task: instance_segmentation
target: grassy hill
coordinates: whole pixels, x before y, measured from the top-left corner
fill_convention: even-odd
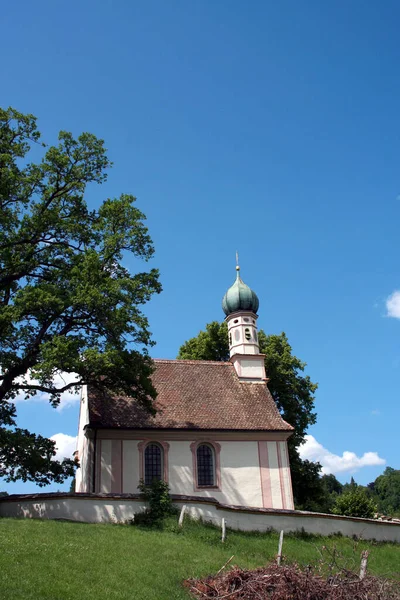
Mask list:
[[[140,529],[134,526],[85,524],[32,520],[0,519],[0,600],[112,600],[163,600],[188,599],[188,595],[182,584],[183,579],[215,573],[234,554],[233,563],[245,568],[261,566],[274,559],[277,551],[278,537],[277,533],[257,534],[229,532],[225,544],[221,543],[219,529],[187,521],[183,530],[179,530],[174,519],[169,520],[163,531]],[[288,562],[296,561],[303,565],[316,563],[324,555],[335,547],[341,556],[339,560],[348,568],[358,569],[361,550],[370,549],[369,570],[373,574],[400,578],[400,545],[357,542],[346,538],[300,537],[286,535],[284,541],[284,554]]]

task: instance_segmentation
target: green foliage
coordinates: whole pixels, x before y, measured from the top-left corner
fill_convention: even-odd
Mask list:
[[[294,426],[295,430],[288,443],[290,460],[292,467],[292,479],[295,502],[297,507],[309,510],[320,510],[324,499],[324,491],[320,482],[320,466],[310,462],[301,460],[298,450],[299,445],[304,442],[306,432],[308,427],[316,422],[316,415],[314,411],[314,394],[318,386],[311,381],[310,377],[303,374],[306,364],[292,354],[292,350],[285,333],[266,335],[264,331],[260,330],[258,336],[259,340],[260,352],[265,354],[265,366],[267,375],[269,379],[268,387],[284,419],[289,423]],[[206,329],[183,344],[179,349],[178,358],[197,360],[229,360],[229,348],[227,324],[214,321],[206,325]]]
[[[176,512],[169,494],[169,487],[167,483],[162,480],[154,479],[150,485],[146,485],[142,479],[138,486],[144,499],[148,504],[148,506],[144,512],[135,515],[134,524],[136,525],[157,526],[157,527],[161,526],[164,519],[168,516]]]
[[[360,492],[360,497],[364,496],[370,500],[374,507],[374,512],[378,512],[391,517],[400,516],[400,471],[387,467],[382,475],[378,476],[375,481],[366,486],[358,485],[352,475],[349,483],[341,484],[334,475],[324,475],[321,479],[322,484],[325,491],[324,512],[334,512],[334,508],[340,498],[356,492]]]
[[[368,518],[373,518],[376,511],[377,507],[373,500],[368,495],[366,491],[360,487],[354,487],[353,490],[346,492],[337,497],[332,513],[339,515]]]
[[[400,470],[396,470],[390,467],[387,467],[382,475],[378,476],[373,485],[373,495],[377,502],[379,511],[385,514],[393,516],[400,513]]]
[[[342,493],[343,489],[343,484],[340,483],[337,479],[334,474],[326,474],[321,477],[321,480],[323,484],[323,486],[327,493],[331,494],[334,493],[338,495]]]
[[[190,339],[179,348],[178,359],[200,360],[223,361],[229,361],[228,331],[226,322],[220,323],[216,321],[207,324],[205,331],[200,331],[196,337]]]
[[[308,460],[301,459],[296,448],[289,445],[289,453],[294,500],[296,509],[317,512],[328,512],[327,501],[327,496],[321,481],[320,472],[321,468],[319,464]]]
[[[152,363],[146,348],[152,343],[147,320],[139,308],[160,288],[156,269],[131,275],[122,262],[127,254],[147,261],[155,252],[142,215],[136,206],[134,196],[123,194],[118,198],[107,199],[96,209],[89,209],[85,199],[86,185],[104,183],[110,164],[102,141],[87,132],[75,139],[69,132],[60,132],[58,146],[39,145],[40,134],[34,117],[10,109],[0,111],[0,364],[0,475],[8,480],[32,480],[43,486],[51,481],[61,482],[75,471],[71,459],[60,463],[54,461],[54,442],[17,427],[15,404],[8,402],[21,395],[29,397],[39,392],[49,394],[52,405],[58,405],[62,392],[87,383],[115,393],[133,393],[151,413],[156,393],[151,383]],[[53,377],[61,371],[76,374],[75,382],[56,387]],[[40,163],[29,162],[29,152],[35,144],[46,149]]]
[[[309,376],[302,375],[307,364],[294,356],[292,350],[285,333],[267,335],[261,329],[259,335],[260,352],[266,355],[265,364],[267,375],[270,380],[268,386],[275,401],[284,419],[296,429],[289,443],[294,447],[302,443],[308,427],[316,422],[316,414],[314,410],[315,395],[318,385],[312,382]]]
[[[324,493],[324,498],[321,504],[322,511],[328,513],[332,513],[333,508],[339,495],[343,493],[344,486],[343,486],[332,473],[328,475],[323,475],[321,478],[321,482]]]

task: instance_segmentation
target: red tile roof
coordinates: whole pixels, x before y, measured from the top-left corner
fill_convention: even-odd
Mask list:
[[[94,428],[151,429],[253,430],[292,431],[292,427],[283,420],[266,385],[242,382],[238,378],[234,366],[229,362],[178,360],[155,360],[155,371],[152,377],[154,385],[158,393],[156,403],[157,413],[154,417],[147,414],[133,398],[107,396],[92,388],[88,390],[89,406],[89,426]]]

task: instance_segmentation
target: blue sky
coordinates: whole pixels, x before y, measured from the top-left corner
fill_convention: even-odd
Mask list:
[[[174,0],[49,2],[17,1],[3,8],[1,103],[37,115],[44,140],[54,144],[58,130],[89,131],[105,139],[114,166],[105,185],[88,189],[88,201],[95,207],[106,197],[133,192],[147,218],[157,253],[151,265],[159,268],[164,291],[145,308],[157,344],[151,353],[156,357],[175,358],[180,344],[197,333],[209,320],[222,320],[221,297],[234,279],[235,251],[239,251],[243,278],[260,297],[259,324],[267,333],[287,332],[295,354],[308,363],[307,372],[319,385],[316,400],[318,422],[310,431],[309,456],[326,460],[342,481],[348,480],[353,469],[356,480],[366,484],[382,472],[384,465],[367,466],[377,460],[366,453],[374,452],[390,466],[400,468],[398,445],[400,350],[400,296],[393,296],[388,317],[387,299],[400,288],[399,239],[400,193],[400,97],[398,25],[400,14],[399,2],[367,3],[358,0],[324,3],[314,0],[188,2]],[[77,435],[77,402],[56,411],[39,400],[18,405],[20,424],[49,436],[56,434]],[[33,491],[34,484],[0,484],[11,492]],[[143,268],[137,261],[130,261],[131,269]]]

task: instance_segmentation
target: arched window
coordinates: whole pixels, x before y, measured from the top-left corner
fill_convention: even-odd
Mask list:
[[[163,449],[157,444],[151,443],[146,446],[144,453],[144,477],[145,485],[151,485],[154,480],[161,480],[163,472]]]
[[[215,464],[214,449],[210,445],[206,444],[202,444],[198,446],[196,455],[197,459],[197,485],[200,487],[211,486],[215,486]]]

